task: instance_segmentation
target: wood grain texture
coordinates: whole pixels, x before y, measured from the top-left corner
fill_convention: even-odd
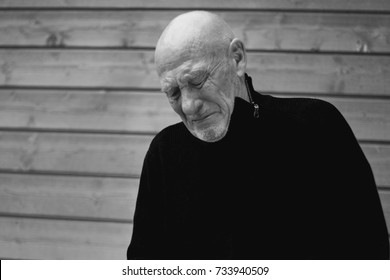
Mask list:
[[[314,10],[342,10],[349,11],[353,10],[376,11],[390,11],[390,3],[386,0],[342,0],[344,1],[336,0],[323,1],[321,0],[302,0],[298,1],[284,0],[245,0],[241,1],[231,0],[199,0],[195,1],[187,0],[168,0],[164,1],[156,0],[150,0],[146,1],[142,0],[112,0],[108,1],[104,0],[37,0],[33,1],[25,0],[0,0],[0,7],[7,8],[29,8],[33,7],[38,8],[95,8],[93,9],[102,8],[172,8],[199,9],[203,8],[222,9],[232,9],[236,10],[243,9],[287,9],[298,10],[305,9]]]
[[[9,132],[0,132],[0,169],[19,171],[46,171],[70,173],[83,174],[104,174],[120,176],[139,176],[143,160],[152,137],[151,136],[88,134],[58,133],[41,133]]]
[[[124,260],[126,257],[126,250],[131,238],[132,230],[132,224],[120,223],[75,221],[69,221],[7,217],[0,217],[0,257],[23,259],[118,259]]]
[[[165,127],[181,120],[171,108],[163,93],[157,92],[119,91],[99,90],[48,90],[0,89],[0,128],[25,129],[47,129],[85,131],[120,132],[130,133],[135,131],[149,133],[156,133]],[[322,98],[336,106],[348,121],[358,139],[381,141],[390,141],[390,101],[386,99],[346,98]]]
[[[171,108],[164,94],[160,92],[144,92],[97,90],[16,90],[0,89],[0,128],[24,128],[57,129],[87,131],[95,130],[106,132],[141,132],[156,133],[168,125],[181,121],[179,117]]]
[[[260,53],[248,54],[248,64],[247,71],[254,79],[254,87],[260,91],[269,92],[282,92],[323,93],[331,95],[339,95],[355,94],[368,96],[373,95],[389,95],[390,82],[388,78],[390,74],[390,57],[385,56],[381,57],[350,55],[316,55],[282,54],[274,53],[270,54]]]
[[[96,222],[74,221],[66,221],[39,219],[32,219],[12,217],[0,217],[0,258],[43,259],[125,259],[126,250],[131,238],[132,230],[132,224]],[[388,209],[389,205],[389,194],[381,192],[381,199],[386,215],[387,224],[389,228],[390,222]]]
[[[91,177],[54,176],[44,175],[12,174],[0,174],[0,216],[5,214],[10,215],[47,216],[51,216],[62,219],[107,220],[118,220],[131,222],[133,218],[139,182],[138,179],[107,178]]]
[[[369,162],[373,171],[376,183],[379,186],[390,186],[390,145],[363,144],[361,146],[363,151]]]
[[[390,189],[386,189],[388,190],[380,190],[379,193],[380,198],[382,206],[382,207],[385,217],[388,230],[389,234],[390,232]]]
[[[353,131],[358,140],[379,141],[390,141],[390,104],[389,100],[385,99],[350,98],[320,98],[331,103],[341,112]]]
[[[370,14],[355,14],[309,13],[237,11],[233,12],[217,12],[232,28],[236,36],[242,40],[248,50],[259,49],[270,50],[331,51],[358,52],[390,52],[390,17],[386,15]],[[4,46],[91,47],[113,47],[120,48],[143,47],[154,48],[161,33],[170,20],[183,11],[73,11],[34,11],[0,11],[0,45]]]
[[[159,82],[155,70],[152,51],[132,51],[80,50],[21,50],[1,49],[0,54],[0,85],[8,86],[107,87],[121,88],[125,87],[150,88],[159,89]],[[353,55],[324,55],[285,53],[248,53],[248,72],[254,79],[255,88],[261,91],[267,92],[339,94],[382,95],[389,96],[390,80],[390,57],[385,56]]]
[[[16,132],[0,132],[0,170],[39,172],[61,172],[81,174],[102,174],[110,176],[139,176],[145,154],[151,140],[152,136],[85,134],[63,133],[38,133]],[[382,144],[361,144],[363,149],[373,169],[377,184],[381,186],[390,186],[390,145]]]
[[[0,174],[0,216],[5,214],[10,215],[49,216],[77,220],[77,219],[106,220],[106,221],[115,220],[132,221],[135,208],[135,203],[138,190],[139,180],[135,179],[102,178],[60,176],[53,176],[18,174]],[[383,210],[388,221],[390,221],[390,186],[384,190],[379,190]]]

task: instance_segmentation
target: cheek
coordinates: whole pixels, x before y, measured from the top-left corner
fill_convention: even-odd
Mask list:
[[[170,105],[174,112],[178,114],[183,120],[185,117],[184,113],[182,112],[181,105],[180,101],[179,101],[172,103],[170,101]]]
[[[214,79],[210,78],[204,85],[202,89],[208,96],[213,97],[223,97],[225,94],[226,96],[226,85],[224,84],[225,82],[224,80]]]
[[[230,104],[234,99],[234,86],[231,82],[230,79],[224,79],[218,80],[216,79],[212,80],[210,79],[208,86],[204,88],[207,93],[208,93],[210,98],[216,103],[223,107],[226,107],[226,104]]]

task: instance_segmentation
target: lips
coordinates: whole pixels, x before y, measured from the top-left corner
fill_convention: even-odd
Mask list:
[[[201,116],[193,118],[194,119],[191,119],[192,122],[197,123],[204,121],[208,119],[215,114],[216,114],[216,112],[212,112],[214,113],[205,114]]]

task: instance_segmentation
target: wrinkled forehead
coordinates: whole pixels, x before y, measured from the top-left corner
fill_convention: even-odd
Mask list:
[[[211,61],[203,59],[199,60],[191,60],[183,61],[183,63],[176,65],[172,65],[172,67],[161,73],[160,78],[160,82],[163,83],[174,80],[179,82],[187,78],[192,78],[210,71],[212,67]]]
[[[169,75],[182,75],[186,74],[190,72],[195,72],[205,70],[212,71],[213,67],[214,68],[227,58],[227,51],[223,50],[217,51],[216,48],[213,48],[209,50],[198,50],[190,51],[192,50],[178,51],[166,52],[165,55],[160,58],[159,62],[156,63],[157,68],[159,77],[163,77]]]
[[[166,47],[156,50],[155,60],[158,75],[161,77],[168,72],[186,72],[192,70],[197,70],[201,68],[210,68],[226,57],[227,53],[227,49],[211,44],[199,44],[193,43],[182,48],[174,47]]]

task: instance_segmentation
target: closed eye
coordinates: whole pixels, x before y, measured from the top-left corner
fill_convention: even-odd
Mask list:
[[[201,81],[199,82],[194,82],[188,83],[193,87],[195,87],[200,88],[203,84],[205,82]]]
[[[206,81],[208,77],[208,75],[204,75],[199,78],[190,82],[189,83],[190,86],[198,88],[201,88]]]

